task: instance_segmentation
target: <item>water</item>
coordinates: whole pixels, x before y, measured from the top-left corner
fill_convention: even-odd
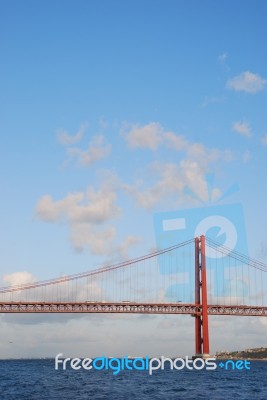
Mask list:
[[[185,370],[179,371],[173,370],[155,371],[151,377],[147,371],[123,371],[116,376],[110,371],[91,371],[81,370],[75,371],[70,369],[65,371],[54,370],[54,360],[0,360],[0,400],[14,400],[39,400],[46,399],[50,400],[87,399],[100,400],[107,399],[111,400],[146,399],[176,399],[205,399],[223,400],[228,399],[255,400],[267,400],[267,362],[252,361],[250,370],[233,371],[218,369],[214,371],[191,371]]]

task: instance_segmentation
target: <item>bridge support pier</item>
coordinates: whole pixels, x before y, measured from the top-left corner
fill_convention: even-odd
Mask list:
[[[195,357],[205,358],[209,357],[209,340],[208,317],[207,294],[206,265],[205,242],[205,236],[202,235],[200,238],[195,238],[195,304],[200,307],[201,314],[195,316]]]

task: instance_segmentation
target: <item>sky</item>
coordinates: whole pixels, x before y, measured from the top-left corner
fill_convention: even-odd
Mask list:
[[[146,254],[157,246],[156,216],[165,213],[239,203],[243,209],[242,229],[246,232],[247,249],[250,256],[267,263],[267,239],[265,231],[267,216],[265,211],[267,152],[266,98],[267,78],[266,29],[267,3],[261,0],[210,1],[182,0],[92,0],[38,1],[0,0],[0,89],[1,249],[0,276],[1,286],[51,278],[90,270],[102,265]],[[53,356],[58,353],[77,355],[179,355],[192,354],[194,350],[193,319],[185,316],[72,316],[2,315],[0,319],[0,357],[32,357]],[[228,349],[266,346],[267,321],[262,318],[251,318],[211,317],[211,352]]]

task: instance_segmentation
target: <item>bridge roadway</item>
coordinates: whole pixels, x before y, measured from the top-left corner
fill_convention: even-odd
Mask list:
[[[189,314],[193,316],[201,315],[201,305],[181,303],[147,303],[125,302],[95,302],[91,301],[81,302],[16,302],[10,301],[12,302],[0,302],[0,313],[116,313],[153,314]],[[244,316],[267,316],[267,307],[263,306],[233,305],[208,305],[208,315],[221,315]]]

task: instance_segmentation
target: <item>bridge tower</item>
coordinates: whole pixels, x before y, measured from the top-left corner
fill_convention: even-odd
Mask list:
[[[201,314],[195,316],[195,349],[196,357],[200,357],[205,358],[209,357],[209,339],[208,316],[207,293],[206,264],[205,243],[205,237],[203,234],[202,236],[195,238],[195,304],[200,306]]]

